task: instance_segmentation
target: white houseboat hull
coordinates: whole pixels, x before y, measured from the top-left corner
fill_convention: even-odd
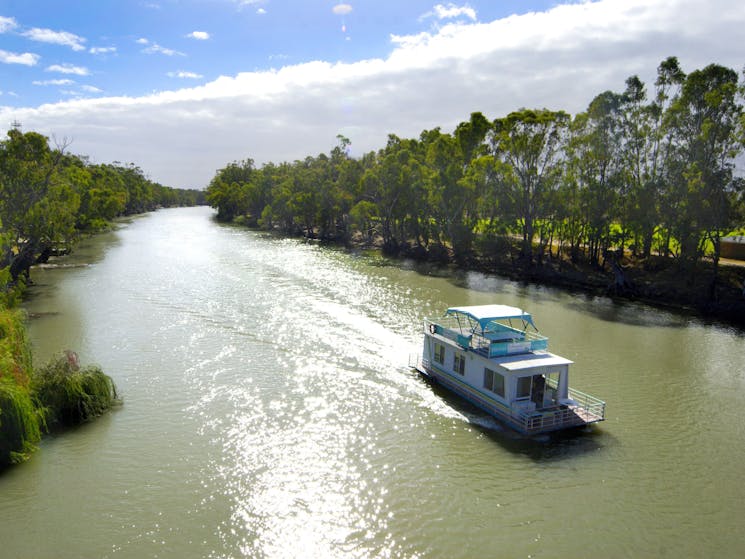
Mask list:
[[[412,365],[418,371],[521,433],[529,435],[583,426],[604,420],[605,402],[568,387],[568,371],[571,361],[541,349],[547,347],[547,338],[537,335],[526,336],[525,331],[509,327],[502,328],[486,318],[481,319],[481,324],[473,324],[485,313],[514,313],[520,309],[494,305],[483,307],[462,307],[447,310],[458,319],[458,326],[448,325],[446,320],[425,321],[423,350]],[[524,312],[519,318],[527,317],[526,322],[532,325],[532,319]],[[469,319],[470,324],[464,324],[464,315]]]

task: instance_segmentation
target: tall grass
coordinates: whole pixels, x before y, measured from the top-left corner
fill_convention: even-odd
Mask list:
[[[25,460],[35,448],[41,436],[40,419],[28,390],[16,384],[8,378],[0,378],[0,467]]]
[[[32,382],[32,391],[47,424],[58,423],[67,426],[75,425],[89,421],[110,409],[117,400],[116,388],[112,379],[97,366],[93,365],[81,368],[78,362],[77,355],[69,351],[51,361],[43,367],[35,371]]]
[[[32,359],[30,346],[27,340],[23,313],[19,310],[0,307],[0,379],[9,378],[22,386],[28,386],[32,369]]]
[[[31,353],[26,336],[22,312],[12,309],[0,308],[0,467],[24,460],[34,449],[40,438],[41,427],[40,418],[30,393],[30,376],[32,368]]]

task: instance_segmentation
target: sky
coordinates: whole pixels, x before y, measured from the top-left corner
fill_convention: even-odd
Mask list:
[[[745,63],[745,2],[738,0],[475,0],[454,3],[419,0],[31,0],[0,0],[0,134],[18,122],[24,131],[34,130],[95,163],[136,163],[151,180],[173,187],[202,189],[227,163],[251,158],[258,164],[296,160],[332,150],[339,133],[350,139],[352,157],[384,147],[389,133],[411,138],[437,126],[448,133],[477,110],[492,120],[524,107],[582,112],[596,95],[606,90],[623,91],[627,77],[638,74],[652,90],[657,65],[668,56],[677,56],[686,73],[716,62],[741,72]]]

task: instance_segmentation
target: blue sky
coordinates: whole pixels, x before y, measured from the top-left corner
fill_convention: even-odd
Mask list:
[[[460,5],[419,0],[400,1],[372,0],[354,2],[273,0],[139,0],[125,1],[91,0],[18,0],[0,2],[0,29],[6,28],[0,36],[0,84],[0,105],[23,107],[78,98],[127,95],[136,96],[205,83],[221,76],[319,60],[348,62],[386,56],[391,50],[390,35],[407,35],[429,30],[446,21],[473,21],[544,9],[554,2],[534,1],[478,1]]]
[[[669,55],[678,56],[685,72],[716,62],[740,70],[745,63],[745,3],[740,0],[481,0],[454,3],[420,0],[257,0],[0,0],[0,128],[6,130],[15,120],[95,162],[135,162],[154,180],[171,186],[204,188],[219,167],[250,156],[258,163],[299,159],[333,149],[337,133],[351,139],[353,156],[384,146],[389,132],[409,138],[436,126],[450,132],[474,110],[494,119],[522,107],[562,109],[574,114],[585,109],[594,96],[608,89],[621,91],[626,78],[636,73],[651,86],[657,65]]]

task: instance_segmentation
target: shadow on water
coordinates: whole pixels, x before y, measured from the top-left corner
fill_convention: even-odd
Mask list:
[[[470,270],[457,269],[434,262],[427,262],[410,259],[398,259],[386,257],[378,251],[362,251],[360,255],[369,259],[369,265],[383,267],[390,266],[412,271],[424,276],[444,279],[456,287],[482,293],[492,293],[496,296],[513,295],[530,300],[552,301],[603,321],[652,328],[684,328],[689,326],[692,320],[696,320],[696,312],[683,308],[674,308],[656,307],[643,302],[616,299],[604,295],[590,294],[580,288],[562,287],[542,284],[530,281],[518,281],[502,275]]]
[[[640,302],[614,299],[606,296],[589,294],[583,290],[541,284],[529,281],[517,281],[505,276],[477,271],[456,269],[431,262],[422,262],[410,259],[397,260],[389,258],[377,253],[362,253],[368,258],[371,265],[383,267],[390,266],[412,271],[424,276],[444,279],[455,287],[481,293],[492,293],[496,298],[507,296],[531,300],[550,301],[606,322],[621,323],[628,325],[655,328],[661,327],[672,328],[684,328],[688,326],[695,315],[685,309],[673,309],[659,308]],[[499,300],[506,304],[511,302]]]
[[[586,426],[533,436],[522,435],[486,413],[466,400],[444,388],[435,382],[423,378],[422,382],[426,383],[438,397],[445,401],[449,406],[463,414],[468,420],[470,425],[508,452],[526,457],[537,463],[545,463],[574,458],[589,453],[600,451],[612,442],[612,436],[604,431],[599,425]]]
[[[642,303],[631,301],[621,301],[606,297],[575,294],[564,301],[564,305],[570,309],[593,317],[605,322],[650,328],[685,328],[689,326],[693,318],[692,314],[683,309],[669,310],[657,308]]]
[[[607,446],[612,437],[603,431],[601,427],[594,425],[555,432],[532,437],[527,437],[511,431],[500,431],[492,430],[479,426],[479,430],[487,437],[509,452],[526,457],[537,463],[547,463],[574,458],[583,455],[600,451]]]
[[[507,278],[495,275],[472,271],[463,271],[459,270],[451,272],[450,283],[456,287],[482,293],[488,293],[503,294],[508,293],[508,287],[515,284]]]

